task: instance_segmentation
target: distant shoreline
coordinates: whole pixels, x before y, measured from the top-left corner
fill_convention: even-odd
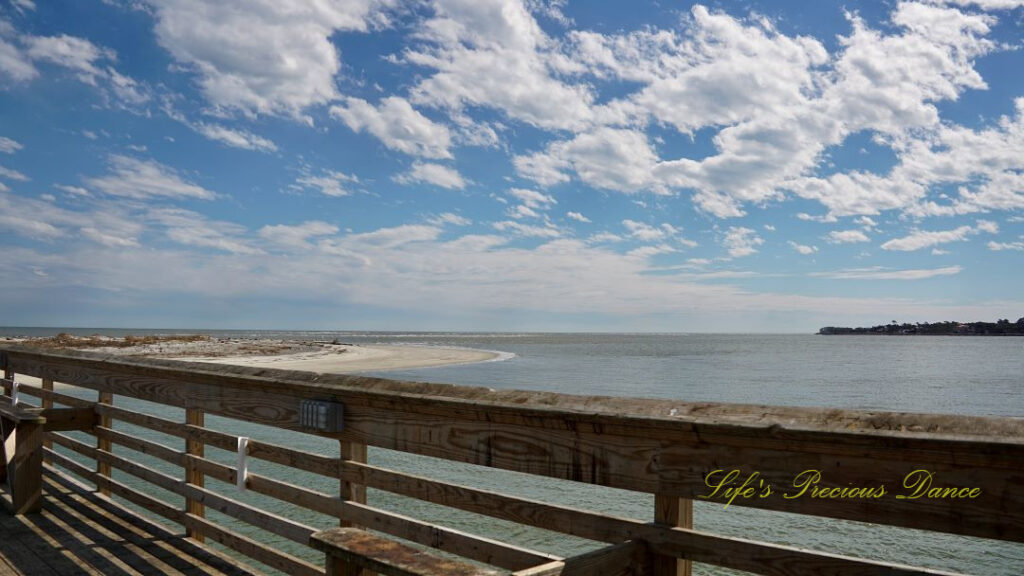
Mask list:
[[[951,321],[932,323],[899,324],[894,321],[889,324],[855,328],[845,327],[827,326],[818,330],[817,335],[871,335],[894,336],[1024,336],[1024,316],[1012,323],[1007,319],[1002,319],[995,322],[972,322],[968,323]]]

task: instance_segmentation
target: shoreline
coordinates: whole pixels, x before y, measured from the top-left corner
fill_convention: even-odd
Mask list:
[[[485,350],[414,345],[397,345],[377,344],[371,345],[325,344],[323,350],[298,352],[290,354],[274,354],[222,356],[175,356],[168,359],[195,362],[200,362],[337,374],[437,367],[501,361],[515,356],[507,353]]]
[[[507,360],[515,356],[511,353],[469,348],[435,346],[420,344],[369,344],[262,338],[213,338],[201,335],[127,336],[119,338],[99,335],[77,336],[62,333],[50,338],[28,339],[6,338],[2,340],[55,351],[75,349],[128,358],[151,358],[338,374],[425,368]]]

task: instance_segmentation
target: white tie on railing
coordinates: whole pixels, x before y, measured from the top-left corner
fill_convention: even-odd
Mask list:
[[[247,463],[247,452],[249,437],[239,437],[237,447],[237,467],[236,484],[239,491],[246,491],[246,482],[248,474]]]
[[[19,402],[19,383],[12,379],[11,390],[12,405],[16,406]]]

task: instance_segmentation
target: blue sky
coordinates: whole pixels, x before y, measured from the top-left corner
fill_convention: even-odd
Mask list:
[[[499,0],[293,2],[189,0],[2,1],[0,15],[0,325],[309,329],[808,332],[822,326],[914,321],[1015,319],[1024,314],[1024,2],[1018,0],[834,3],[779,2],[647,3]]]

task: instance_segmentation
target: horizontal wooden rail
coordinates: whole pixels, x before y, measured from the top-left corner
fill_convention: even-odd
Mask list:
[[[346,404],[346,426],[342,440],[534,474],[691,499],[707,494],[706,475],[717,468],[735,468],[777,487],[790,486],[798,472],[811,469],[823,470],[821,487],[900,486],[908,473],[907,462],[919,462],[947,485],[979,487],[981,495],[966,507],[962,501],[938,500],[783,498],[781,492],[770,498],[738,498],[731,504],[1024,542],[1024,477],[1010,473],[1024,462],[1024,424],[1019,419],[900,415],[889,416],[889,425],[900,426],[897,416],[904,417],[910,431],[873,429],[884,419],[868,414],[860,422],[848,411],[758,407],[758,414],[746,413],[757,424],[744,424],[737,414],[722,415],[722,408],[709,409],[716,417],[670,417],[664,402],[616,399],[607,402],[534,394],[549,403],[506,404],[500,400],[509,393],[385,381],[362,377],[317,375],[305,373],[259,371],[205,364],[114,360],[79,354],[50,354],[8,349],[8,365],[14,370],[102,391],[298,431],[298,400],[303,397],[328,399]],[[767,423],[763,412],[779,414]],[[663,415],[649,415],[656,405]],[[825,425],[828,419],[847,426]]]
[[[54,442],[83,455],[105,463],[165,490],[200,502],[225,514],[301,544],[306,544],[315,529],[276,515],[261,510],[193,485],[145,466],[107,452],[94,448],[72,438],[56,434],[51,436]]]
[[[1020,542],[1024,537],[1024,419],[886,413],[800,408],[706,404],[509,391],[168,361],[115,359],[80,353],[46,353],[20,348],[0,349],[4,370],[89,389],[104,399],[125,396],[187,411],[186,423],[151,413],[22,384],[18,391],[78,411],[64,419],[78,424],[96,416],[89,429],[97,445],[51,431],[45,436],[56,445],[92,460],[100,470],[115,469],[185,499],[185,510],[108,477],[50,448],[44,451],[49,461],[113,494],[276,569],[295,574],[322,574],[322,569],[304,559],[260,543],[198,514],[206,508],[305,546],[314,532],[324,529],[246,503],[203,485],[202,477],[242,486],[245,490],[333,518],[346,525],[373,530],[527,576],[659,575],[682,559],[773,576],[850,575],[932,575],[949,573],[732,537],[659,523],[559,505],[383,468],[349,456],[371,446],[552,478],[644,492],[665,502],[690,499]],[[609,546],[569,559],[427,522],[350,498],[368,487],[468,512],[601,542]],[[200,413],[331,438],[359,449],[331,457],[255,440],[207,428]],[[292,474],[285,480],[261,473],[213,460],[202,452],[206,445],[234,453],[241,446],[245,457],[336,480],[337,492],[323,493]],[[343,404],[345,424],[340,432],[322,432],[301,425],[298,404],[307,399]],[[969,498],[896,498],[909,474],[923,472],[939,486],[975,490]],[[818,474],[816,488],[827,494],[856,487],[887,486],[886,498],[790,497],[801,474]],[[715,490],[714,478],[737,478],[719,489],[734,488],[748,478],[775,489],[727,499]],[[117,423],[140,427],[187,441],[187,451],[139,436]],[[180,467],[184,479],[159,471],[117,446]]]
[[[251,473],[247,487],[254,492],[311,510],[404,538],[411,541],[464,555],[475,560],[510,569],[517,569],[557,558],[440,526],[342,500],[337,497]],[[97,434],[115,443],[180,466],[188,460],[206,475],[228,483],[235,483],[237,471],[233,468],[207,459],[190,456],[157,443],[103,428],[97,428]],[[55,442],[86,456],[110,463],[116,468],[126,471],[168,491],[198,499],[208,494],[215,499],[217,495],[189,487],[183,482],[111,454],[102,453],[78,441],[53,434]],[[268,527],[270,531],[302,543],[307,541],[312,530],[288,534]],[[259,523],[261,527],[274,525]]]

